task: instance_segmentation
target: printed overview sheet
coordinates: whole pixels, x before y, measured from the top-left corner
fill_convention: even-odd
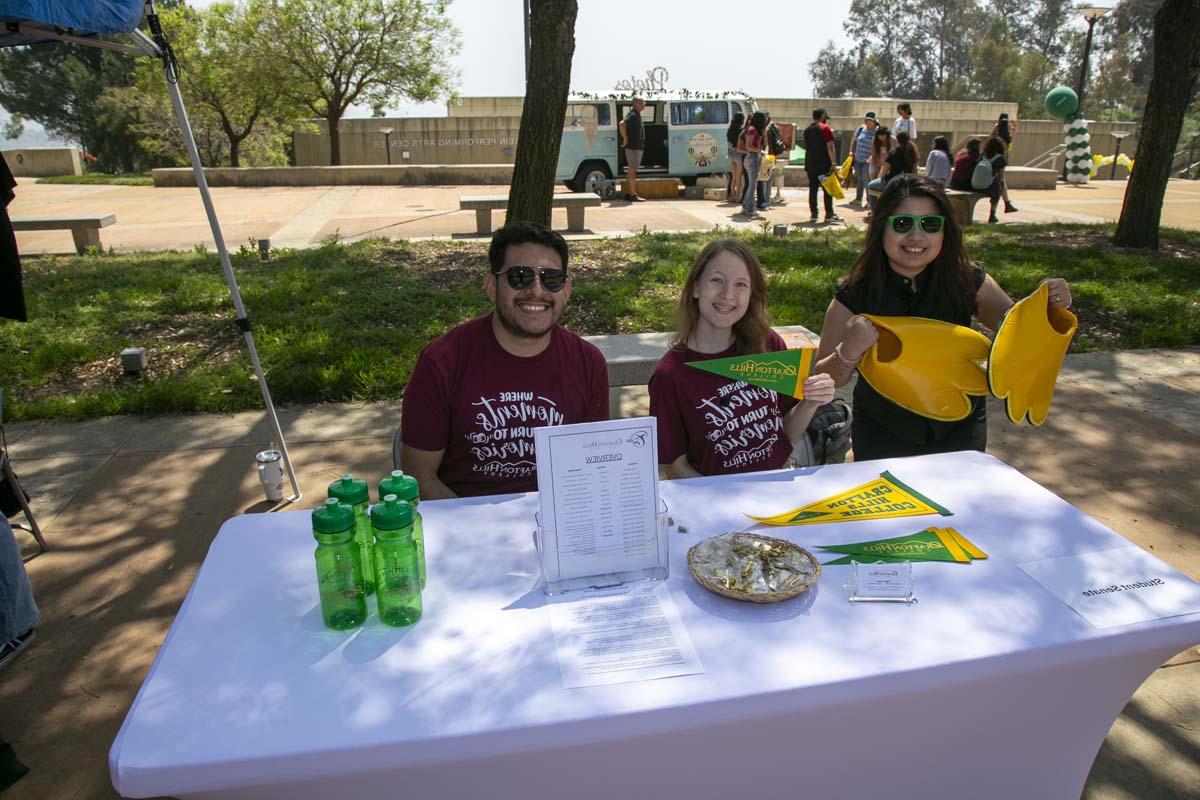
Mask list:
[[[658,500],[656,427],[653,417],[540,428],[535,431],[541,513],[543,517],[546,557],[556,559],[548,573],[557,579],[641,570],[658,564],[658,546],[656,516]]]
[[[613,589],[595,590],[549,598],[549,607],[563,687],[574,688],[648,680],[700,673],[704,670],[665,582],[640,582]]]

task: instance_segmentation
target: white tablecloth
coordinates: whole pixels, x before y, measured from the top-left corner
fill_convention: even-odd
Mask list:
[[[113,785],[127,797],[316,798],[716,797],[866,797],[1077,798],[1104,735],[1136,687],[1165,659],[1200,640],[1200,614],[1097,630],[1019,570],[1016,563],[1129,545],[1127,541],[994,458],[973,452],[664,483],[661,492],[683,533],[672,532],[669,587],[706,669],[704,674],[638,683],[565,690],[561,683],[531,535],[536,494],[423,503],[429,574],[423,619],[412,629],[387,629],[374,614],[357,632],[328,632],[319,616],[308,511],[242,516],[229,520],[219,533],[109,753]],[[703,537],[747,526],[743,513],[778,512],[867,482],[885,469],[954,512],[952,517],[920,517],[783,528],[770,531],[809,546],[894,536],[934,525],[954,525],[992,557],[970,565],[916,564],[917,605],[850,605],[842,593],[848,567],[828,567],[817,588],[787,603],[763,606],[729,600],[704,591],[686,571],[686,548]]]

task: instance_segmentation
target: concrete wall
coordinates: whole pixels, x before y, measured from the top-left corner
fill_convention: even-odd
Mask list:
[[[516,117],[388,118],[346,119],[340,125],[342,165],[374,164],[387,165],[386,141],[390,144],[392,164],[510,164],[514,162],[520,119]],[[294,135],[297,166],[330,165],[330,149],[326,123],[322,120],[313,120],[314,131],[297,130]],[[392,128],[392,133],[386,137],[380,132],[380,128]]]
[[[47,147],[43,148],[24,148],[3,150],[3,155],[13,175],[17,177],[43,177],[77,175],[82,175],[82,168],[78,149],[73,147]]]
[[[515,97],[463,97],[447,102],[447,109],[449,117],[467,117],[506,116],[521,117],[523,110],[524,96]]]
[[[512,180],[512,166],[504,164],[475,164],[477,165],[353,166],[231,168],[205,168],[205,177],[210,186],[244,186],[383,185],[508,185]],[[152,169],[152,177],[155,187],[195,186],[194,172],[189,168]]]

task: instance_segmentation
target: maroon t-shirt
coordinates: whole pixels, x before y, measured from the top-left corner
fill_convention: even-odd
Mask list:
[[[797,402],[794,398],[780,397],[776,392],[687,366],[686,362],[739,356],[736,344],[724,352],[711,354],[677,348],[668,351],[658,364],[649,384],[650,412],[657,420],[660,464],[670,464],[686,453],[691,465],[704,475],[712,475],[783,468],[793,451],[783,427],[783,415]],[[768,353],[788,349],[782,338],[772,330],[767,346]]]
[[[510,354],[499,345],[492,327],[492,313],[456,326],[423,349],[405,390],[401,427],[402,442],[415,448],[431,451],[445,450],[437,477],[458,495],[468,496],[537,491],[533,429],[542,426],[608,420],[608,379],[605,359],[596,347],[558,325],[553,330],[549,346],[540,355],[526,358]]]

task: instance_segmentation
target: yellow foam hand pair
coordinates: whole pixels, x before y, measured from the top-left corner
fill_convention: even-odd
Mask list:
[[[981,364],[988,357],[989,340],[977,331],[947,322],[915,317],[884,317],[865,314],[879,333],[879,340],[864,356],[859,365],[860,374],[876,391],[909,411],[935,420],[951,422],[964,419],[971,411],[971,396],[982,396],[988,393],[987,374]]]
[[[1078,327],[1077,317],[1069,310],[1049,307],[1049,285],[1043,282],[1036,291],[1010,308],[1001,323],[991,347],[987,373],[989,389],[994,396],[1005,401],[1006,413],[1011,421],[1018,424],[1025,418],[1036,427],[1043,424],[1048,414],[1057,377],[1069,345]]]
[[[975,330],[946,322],[914,317],[885,317],[865,315],[878,330],[879,339],[858,364],[861,375],[876,391],[911,412],[939,421],[954,422],[969,416],[973,397],[991,394],[1006,401],[1006,413],[1015,424],[1027,418],[1032,425],[1042,425],[1048,414],[1056,380],[1069,344],[1078,326],[1076,315],[1064,309],[1050,309],[1048,284],[1043,283],[1035,292],[1008,310],[992,342]]]

